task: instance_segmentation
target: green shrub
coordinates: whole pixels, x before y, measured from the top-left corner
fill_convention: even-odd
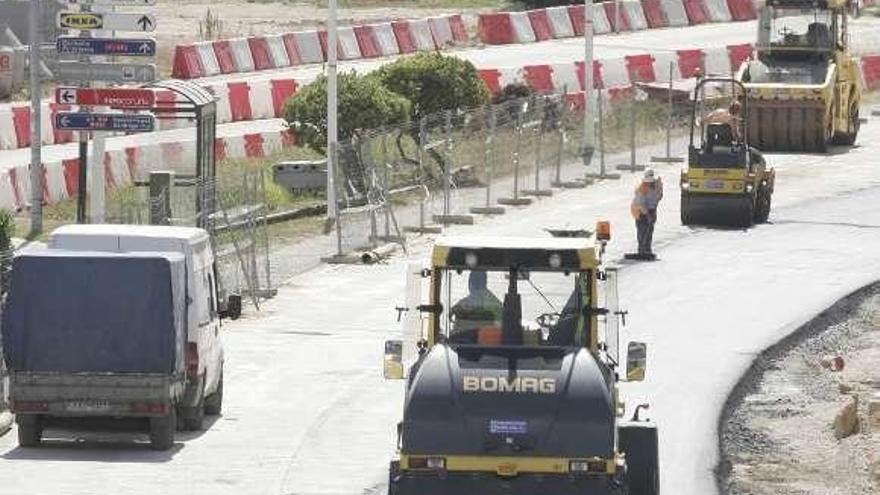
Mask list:
[[[338,80],[338,133],[340,142],[346,142],[361,132],[405,121],[410,113],[410,104],[407,99],[383,87],[377,79],[372,77],[363,77],[353,72],[340,74]],[[299,91],[285,103],[285,118],[293,130],[298,144],[311,148],[324,154],[326,148],[327,124],[326,114],[327,104],[326,77],[322,76]]]
[[[14,215],[9,211],[4,209],[0,209],[0,252],[8,251],[12,246],[12,238],[15,232],[15,228]]]
[[[416,120],[424,116],[448,110],[454,110],[478,107],[488,102],[490,95],[473,64],[465,60],[436,53],[422,53],[409,57],[405,57],[384,66],[369,76],[381,82],[383,86],[411,101],[411,118]]]
[[[518,3],[522,5],[524,8],[533,9],[567,5],[582,5],[585,3],[580,0],[519,0]]]

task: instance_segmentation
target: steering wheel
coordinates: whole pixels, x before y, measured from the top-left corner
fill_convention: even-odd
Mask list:
[[[544,328],[549,329],[557,325],[561,316],[560,313],[544,313],[537,317],[536,321],[540,327]]]

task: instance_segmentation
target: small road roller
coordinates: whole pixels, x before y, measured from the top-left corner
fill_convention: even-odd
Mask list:
[[[687,165],[681,174],[681,222],[685,225],[696,224],[741,227],[749,227],[756,223],[766,222],[769,216],[775,184],[775,171],[768,166],[762,153],[749,145],[749,105],[743,84],[731,78],[711,78],[700,78],[695,88]]]

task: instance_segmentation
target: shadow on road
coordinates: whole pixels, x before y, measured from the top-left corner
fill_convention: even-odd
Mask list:
[[[204,429],[200,431],[177,431],[175,445],[167,451],[156,451],[151,448],[147,432],[147,425],[145,420],[103,421],[91,420],[54,424],[46,429],[40,446],[35,448],[25,448],[18,446],[2,455],[0,459],[12,461],[17,460],[56,460],[69,461],[147,463],[161,463],[168,462],[185,447],[186,442],[194,440],[209,432],[221,416],[207,416],[204,421]]]

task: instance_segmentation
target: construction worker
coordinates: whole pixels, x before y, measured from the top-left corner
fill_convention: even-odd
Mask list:
[[[451,309],[451,313],[454,318],[454,322],[452,334],[470,331],[475,331],[483,327],[500,327],[503,306],[501,302],[487,287],[487,275],[485,271],[471,271],[469,277],[469,294],[457,302]]]
[[[717,109],[707,114],[704,120],[704,124],[707,128],[709,135],[707,141],[710,151],[713,145],[730,146],[735,142],[739,142],[739,129],[738,120],[741,107],[739,101],[733,101],[728,109]]]
[[[638,256],[644,258],[653,258],[652,244],[654,225],[657,218],[657,208],[663,196],[663,188],[662,181],[655,173],[653,169],[648,168],[635,192],[634,198],[631,205],[631,212],[636,222],[638,246]]]

